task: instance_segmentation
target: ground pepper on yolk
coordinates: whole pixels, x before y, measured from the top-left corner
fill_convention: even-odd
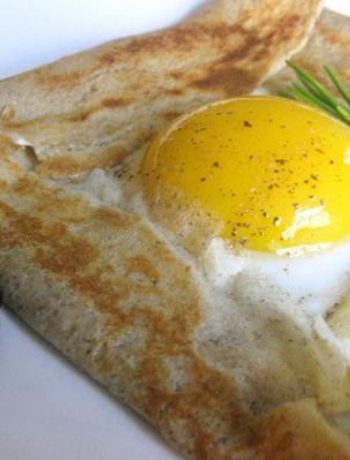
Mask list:
[[[159,134],[148,149],[142,164],[143,179],[147,200],[155,201],[165,207],[174,199],[179,200],[178,207],[186,206],[188,202],[194,202],[201,210],[211,214],[221,223],[220,236],[230,243],[242,245],[252,250],[273,252],[295,247],[331,244],[350,236],[350,128],[322,112],[297,102],[275,97],[243,97],[211,104],[180,118]],[[166,189],[182,191],[179,195],[174,196]]]

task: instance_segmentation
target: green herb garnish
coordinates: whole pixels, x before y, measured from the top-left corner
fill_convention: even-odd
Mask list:
[[[285,97],[306,103],[325,111],[331,115],[339,119],[350,126],[350,90],[341,81],[333,69],[325,65],[324,70],[339,94],[338,98],[334,96],[315,78],[307,71],[292,61],[286,61],[287,65],[293,69],[299,81],[291,84],[291,86],[278,94]]]

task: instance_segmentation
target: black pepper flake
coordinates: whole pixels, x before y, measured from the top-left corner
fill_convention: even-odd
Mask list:
[[[216,168],[220,167],[219,163],[220,162],[217,161],[213,162],[213,167],[217,167]]]
[[[312,180],[316,181],[318,180],[318,176],[316,174],[312,174],[310,175],[311,179],[314,179]]]
[[[249,121],[245,120],[244,120],[243,125],[244,123],[244,127],[248,127],[251,128],[252,126],[252,125]]]
[[[330,160],[329,163],[329,164],[333,165],[335,163],[334,160]]]
[[[280,225],[282,220],[281,219],[281,218],[276,216],[276,217],[273,218],[273,224],[276,226]]]
[[[207,180],[205,179],[207,178],[204,177],[200,178],[200,180],[201,182],[205,182]]]

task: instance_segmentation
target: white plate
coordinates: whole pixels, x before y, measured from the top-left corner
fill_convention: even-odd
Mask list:
[[[2,310],[0,316],[0,460],[125,460],[168,460],[178,458],[149,427],[127,409],[110,397],[100,388],[76,370],[8,313]],[[77,51],[117,37],[162,27],[178,20],[204,0],[101,0],[0,0],[1,25],[0,30],[0,79],[9,76]],[[350,15],[350,3],[345,0],[329,0],[328,5]]]

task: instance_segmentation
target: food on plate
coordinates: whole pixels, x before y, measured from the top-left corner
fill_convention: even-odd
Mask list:
[[[114,42],[0,83],[0,214],[0,283],[5,304],[83,370],[147,419],[184,457],[200,459],[350,459],[350,447],[347,435],[349,400],[347,317],[348,255],[347,191],[349,130],[344,124],[301,104],[271,97],[242,97],[221,102],[217,99],[250,93],[306,42],[320,10],[319,1],[216,1],[172,29]],[[189,114],[167,124],[190,109]]]

